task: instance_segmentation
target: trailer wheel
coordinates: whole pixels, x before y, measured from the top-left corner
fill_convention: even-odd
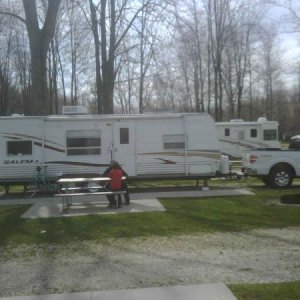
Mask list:
[[[278,165],[271,170],[269,175],[269,179],[271,186],[275,188],[282,189],[289,187],[292,184],[294,176],[294,172],[293,171],[289,166],[285,165]]]

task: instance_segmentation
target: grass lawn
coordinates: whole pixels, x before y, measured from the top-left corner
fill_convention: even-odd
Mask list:
[[[264,284],[247,284],[229,285],[230,290],[234,293],[238,300],[293,300],[300,299],[300,280],[295,282],[278,283]]]
[[[13,206],[0,206],[0,245],[27,243],[63,243],[78,240],[96,240],[100,241],[105,238],[159,235],[165,236],[172,235],[191,234],[201,232],[232,231],[240,231],[258,228],[278,228],[290,226],[300,226],[300,207],[290,206],[281,206],[270,203],[271,200],[278,199],[281,194],[294,193],[294,189],[283,191],[274,190],[260,187],[251,188],[257,195],[253,196],[239,196],[204,198],[161,199],[161,202],[167,210],[163,212],[154,212],[131,214],[82,216],[67,218],[31,219],[21,219],[20,216],[30,207],[25,205]]]

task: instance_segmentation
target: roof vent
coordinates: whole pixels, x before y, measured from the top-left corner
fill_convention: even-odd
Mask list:
[[[87,108],[83,106],[63,106],[62,109],[62,114],[87,114],[88,112]]]

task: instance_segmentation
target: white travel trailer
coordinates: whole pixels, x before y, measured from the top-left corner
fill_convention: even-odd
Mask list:
[[[262,117],[255,122],[247,122],[240,119],[234,120],[229,121],[231,122],[216,122],[217,132],[218,136],[220,145],[220,149],[223,154],[228,155],[232,158],[241,158],[243,154],[243,151],[248,150],[252,148],[280,148],[280,143],[278,140],[278,127],[279,125],[277,121],[268,121],[266,118]]]
[[[63,175],[77,174],[101,174],[113,159],[119,162],[131,178],[180,178],[184,177],[193,178],[209,178],[214,176],[219,172],[221,155],[218,142],[215,123],[209,115],[204,113],[166,113],[162,114],[130,115],[103,115],[73,114],[42,116],[12,116],[0,118],[0,185],[25,184],[34,179],[37,165],[46,166],[46,177],[50,180],[55,180]]]

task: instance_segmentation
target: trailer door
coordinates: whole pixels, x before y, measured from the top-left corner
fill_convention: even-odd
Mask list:
[[[113,128],[113,159],[119,162],[124,169],[130,176],[134,176],[136,172],[135,167],[136,144],[135,139],[135,129],[133,125],[128,122],[124,122],[115,122]]]

